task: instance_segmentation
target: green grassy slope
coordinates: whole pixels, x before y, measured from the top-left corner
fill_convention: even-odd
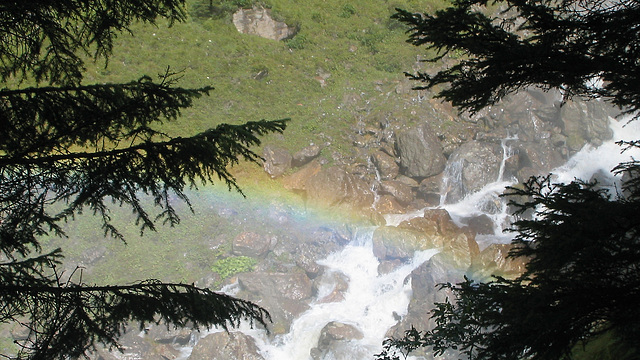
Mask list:
[[[277,18],[300,27],[299,35],[288,41],[276,41],[239,33],[231,22],[230,14],[218,19],[194,18],[169,28],[162,23],[157,27],[141,25],[133,27],[133,36],[121,34],[106,70],[101,62],[88,69],[85,82],[130,81],[145,75],[155,76],[170,67],[172,71],[182,71],[183,77],[179,85],[186,87],[213,85],[216,89],[211,96],[198,101],[195,107],[186,112],[179,123],[167,125],[169,132],[178,135],[192,134],[221,122],[235,123],[259,119],[293,118],[284,136],[268,139],[294,150],[325,138],[332,139],[336,148],[340,148],[343,135],[358,115],[357,109],[347,99],[372,97],[381,91],[389,91],[393,88],[383,86],[404,77],[402,72],[411,68],[421,50],[406,44],[405,28],[389,18],[396,6],[417,11],[432,8],[437,1],[360,1],[322,0],[303,2],[288,0],[270,0],[263,3],[271,8]],[[381,103],[375,111],[382,111],[394,105]],[[315,78],[322,75],[327,76],[325,87]],[[206,0],[190,0],[190,9],[197,5]],[[256,74],[266,70],[268,75],[260,79],[255,79]]]
[[[239,123],[251,120],[292,118],[285,134],[266,138],[265,142],[274,143],[295,151],[311,143],[332,143],[322,155],[330,159],[332,152],[350,152],[353,146],[348,136],[357,122],[375,121],[377,114],[392,113],[394,117],[410,116],[416,109],[405,107],[394,89],[404,77],[403,71],[411,70],[422,51],[405,43],[405,28],[389,18],[396,7],[419,11],[443,5],[436,0],[356,1],[336,0],[297,1],[291,0],[268,0],[261,5],[271,8],[275,17],[300,27],[299,35],[288,41],[276,41],[239,33],[232,23],[230,12],[216,18],[193,18],[170,27],[161,22],[156,26],[137,24],[132,29],[132,35],[122,34],[115,44],[113,54],[106,67],[100,62],[89,65],[84,82],[129,82],[144,75],[155,76],[169,69],[181,72],[180,87],[215,86],[211,96],[202,98],[176,122],[165,124],[163,129],[172,135],[187,136],[221,123]],[[208,211],[208,201],[229,202],[205,196],[200,203],[197,194],[192,194],[196,210],[193,216],[186,207],[181,212],[184,222],[175,228],[159,227],[158,233],[147,232],[142,238],[126,211],[115,211],[114,223],[129,241],[127,245],[117,241],[100,241],[103,235],[99,223],[86,216],[69,224],[69,239],[53,240],[49,246],[62,246],[70,265],[86,264],[84,279],[90,282],[107,283],[129,282],[151,277],[169,281],[193,282],[208,274],[216,261],[229,256],[230,243],[233,238],[256,222],[217,216],[217,210]],[[248,192],[250,201],[239,207],[238,212],[252,211],[257,195],[251,193],[253,184],[268,192],[277,193],[280,189],[267,178],[259,166],[242,166],[236,171],[242,178],[238,184]],[[187,0],[191,13],[207,0]],[[266,69],[269,75],[256,80],[256,74]],[[326,76],[326,84],[322,87],[316,76]],[[224,2],[232,8],[237,0]],[[264,222],[257,222],[261,230],[265,228]]]

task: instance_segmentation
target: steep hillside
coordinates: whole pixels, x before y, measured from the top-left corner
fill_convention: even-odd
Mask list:
[[[169,70],[181,73],[180,86],[191,87],[213,85],[216,89],[210,96],[199,101],[178,123],[166,125],[166,130],[174,134],[188,135],[221,122],[234,123],[257,119],[292,118],[284,137],[268,140],[293,150],[313,143],[331,143],[331,149],[322,154],[330,158],[330,151],[349,152],[351,143],[347,136],[358,123],[371,121],[371,114],[390,114],[398,119],[412,114],[402,99],[403,95],[409,100],[417,95],[410,91],[402,72],[413,70],[422,51],[406,44],[403,26],[389,18],[397,6],[417,11],[434,7],[437,1],[352,2],[339,0],[302,2],[282,0],[263,1],[260,5],[271,9],[274,17],[298,28],[300,32],[293,38],[282,42],[239,33],[232,23],[230,10],[240,5],[251,6],[249,1],[214,2],[222,11],[213,13],[200,10],[208,7],[209,0],[190,0],[189,5],[191,20],[169,28],[162,23],[157,27],[142,25],[134,27],[132,36],[122,35],[115,46],[114,54],[106,68],[100,62],[88,71],[86,82],[130,81],[144,75],[154,76]]]

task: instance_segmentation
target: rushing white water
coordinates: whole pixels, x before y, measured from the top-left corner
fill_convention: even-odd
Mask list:
[[[360,230],[349,245],[318,263],[326,267],[317,296],[310,309],[301,315],[293,322],[290,332],[271,341],[267,340],[266,336],[257,336],[257,342],[265,359],[281,359],[304,360],[310,359],[310,350],[317,346],[323,327],[333,321],[351,325],[362,332],[363,338],[346,343],[343,351],[323,355],[328,359],[371,359],[375,353],[379,352],[386,331],[397,322],[397,317],[406,314],[411,294],[411,283],[405,280],[414,269],[439,251],[433,250],[417,252],[412,261],[401,266],[387,274],[378,274],[379,262],[373,253],[371,240],[374,228]],[[335,273],[339,273],[348,279],[349,286],[343,295],[344,300],[337,302],[322,302],[336,288]]]
[[[609,181],[611,185],[618,186],[620,180],[614,178],[610,171],[619,163],[629,161],[640,156],[640,149],[633,148],[621,153],[623,148],[614,143],[623,140],[627,141],[640,139],[640,121],[635,121],[629,122],[625,120],[616,121],[612,120],[609,125],[613,132],[612,139],[597,147],[591,145],[587,145],[580,151],[573,156],[563,165],[553,170],[554,180],[556,182],[568,183],[575,179],[590,180],[596,174]]]
[[[568,183],[578,178],[587,181],[596,175],[602,186],[610,186],[613,192],[620,187],[620,178],[613,175],[610,171],[620,163],[640,157],[640,149],[633,148],[623,152],[621,147],[615,143],[622,140],[628,141],[640,139],[640,121],[616,120],[611,119],[610,126],[613,132],[612,138],[599,146],[587,145],[574,155],[563,165],[551,171],[553,175],[553,181],[559,183]],[[441,204],[437,207],[446,209],[458,225],[464,225],[464,219],[487,214],[494,224],[494,235],[478,235],[476,239],[483,248],[490,243],[508,243],[513,236],[502,232],[508,226],[510,217],[505,201],[498,196],[504,192],[506,187],[516,184],[516,179],[504,179],[504,170],[506,161],[514,154],[508,144],[517,137],[508,137],[502,140],[503,156],[500,166],[499,174],[496,180],[486,185],[478,191],[467,195],[456,203],[446,204],[446,192],[442,193]],[[409,213],[384,215],[388,225],[396,226],[403,221],[424,215],[424,209]],[[462,168],[454,164],[448,167],[443,180],[443,189],[447,189],[447,184],[453,181],[460,181]]]
[[[333,352],[322,353],[323,360],[349,360],[370,359],[381,350],[382,342],[388,329],[397,323],[397,318],[406,315],[411,295],[411,285],[408,276],[413,270],[437,253],[436,249],[416,253],[412,261],[399,267],[387,274],[378,274],[379,262],[372,251],[372,235],[375,228],[363,228],[358,231],[348,246],[318,262],[327,268],[318,282],[318,289],[315,300],[310,304],[310,309],[293,321],[289,333],[270,338],[261,330],[240,328],[244,332],[254,337],[263,357],[268,360],[282,359],[301,360],[311,360],[311,350],[317,346],[323,328],[332,321],[353,326],[363,334],[362,339],[343,343],[343,348],[333,348]],[[620,155],[621,148],[614,143],[620,140],[632,140],[640,138],[640,122],[624,126],[624,122],[612,121],[613,139],[598,147],[586,146],[564,165],[552,171],[555,182],[569,182],[577,178],[588,180],[595,174],[610,174],[610,170],[622,161],[628,161],[640,154],[636,148]],[[509,235],[501,235],[508,218],[505,202],[499,196],[507,186],[515,184],[516,179],[504,179],[504,164],[512,154],[508,144],[516,138],[503,139],[503,158],[497,179],[479,191],[465,196],[460,202],[453,204],[442,203],[439,207],[445,208],[459,224],[463,219],[483,214],[490,216],[495,224],[495,234],[477,240],[489,242],[506,242],[510,240]],[[410,214],[384,216],[389,226],[397,225],[402,221],[424,214],[424,209]],[[339,278],[347,279],[348,287],[342,294],[342,299],[334,297],[329,301],[330,295],[335,293]],[[454,166],[449,174],[455,178],[458,173]],[[613,184],[617,180],[607,175],[599,175],[611,180]]]
[[[446,203],[448,190],[457,183],[462,182],[462,161],[448,164],[444,172],[441,189],[442,190],[440,204],[436,208],[443,208],[447,210],[456,224],[460,226],[464,226],[463,219],[483,215],[488,215],[494,225],[494,234],[486,241],[495,242],[510,242],[511,236],[503,234],[503,230],[508,224],[508,215],[506,203],[499,197],[507,186],[513,185],[518,181],[514,178],[505,179],[504,175],[506,163],[514,154],[510,144],[517,139],[517,136],[508,136],[501,140],[502,156],[497,177],[494,181],[486,185],[479,191],[465,195],[465,197],[456,203]],[[426,208],[409,213],[401,214],[388,214],[384,216],[388,226],[396,226],[403,221],[423,215]],[[478,238],[483,241],[483,236]]]

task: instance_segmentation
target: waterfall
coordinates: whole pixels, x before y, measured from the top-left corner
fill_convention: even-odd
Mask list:
[[[440,206],[443,206],[447,200],[447,196],[450,192],[452,188],[458,184],[462,183],[462,172],[464,164],[464,160],[460,159],[449,163],[448,162],[443,172],[443,176],[442,181],[440,185]]]
[[[411,272],[438,252],[434,249],[417,252],[412,260],[385,274],[378,273],[379,260],[374,256],[372,238],[376,227],[358,228],[348,245],[318,262],[325,270],[317,282],[317,291],[309,309],[293,321],[288,333],[270,337],[263,331],[242,326],[240,330],[254,338],[262,356],[267,360],[283,359],[308,360],[312,358],[311,353],[318,345],[323,328],[332,321],[356,328],[362,335],[361,339],[346,341],[332,352],[320,354],[321,359],[332,360],[349,360],[372,359],[374,354],[380,352],[385,333],[397,323],[399,317],[406,315],[412,293],[410,279]],[[486,213],[495,223],[495,234],[476,237],[481,246],[497,242],[510,242],[511,236],[502,234],[502,229],[509,223],[505,202],[498,196],[504,192],[505,187],[517,183],[514,178],[505,178],[505,164],[513,153],[509,145],[515,141],[516,137],[507,137],[501,141],[503,155],[497,179],[475,193],[468,194],[458,203],[446,205],[446,191],[443,192],[443,200],[438,207],[446,209],[459,225],[466,218]],[[586,146],[576,154],[564,165],[552,171],[555,182],[569,182],[576,178],[588,180],[595,174],[600,174],[613,186],[619,186],[618,180],[608,174],[611,169],[619,163],[640,156],[640,150],[636,149],[620,154],[621,149],[614,142],[620,140],[631,140],[640,138],[640,121],[624,126],[624,122],[612,121],[613,139],[598,147]],[[446,169],[442,189],[446,190],[447,186],[461,177],[462,164],[453,164]],[[405,220],[423,215],[425,208],[408,214],[386,215],[387,226],[394,226]],[[336,291],[339,284],[339,279],[345,279],[349,287],[341,293],[341,299],[326,300]],[[233,286],[224,290],[233,294]],[[183,356],[188,356],[187,350]]]
[[[554,181],[566,183],[570,182],[577,178],[587,181],[591,179],[595,174],[604,186],[611,186],[613,191],[615,191],[615,187],[619,187],[620,179],[615,177],[611,174],[611,170],[620,163],[640,158],[640,149],[636,148],[632,148],[622,153],[622,148],[614,143],[621,140],[628,141],[640,139],[640,121],[635,121],[629,122],[629,118],[624,120],[610,122],[610,127],[613,133],[612,139],[597,147],[591,145],[587,145],[581,150],[573,156],[563,165],[557,168],[552,171]]]
[[[509,225],[509,216],[506,203],[500,197],[506,187],[517,183],[517,179],[513,178],[505,179],[505,170],[507,161],[515,154],[510,144],[519,138],[516,136],[509,135],[501,140],[502,156],[497,177],[494,181],[486,185],[477,192],[465,195],[464,198],[456,203],[451,204],[441,203],[440,207],[446,209],[458,226],[464,226],[463,219],[481,215],[485,215],[489,217],[493,224],[493,235],[478,235],[476,240],[480,243],[481,246],[491,242],[499,242],[503,243],[511,241],[511,236],[503,234],[503,230]],[[443,178],[443,183],[450,180]],[[459,169],[460,175],[463,169]]]
[[[411,282],[405,280],[412,271],[439,251],[433,250],[417,252],[412,261],[400,266],[388,274],[378,274],[379,261],[373,254],[372,245],[373,227],[358,230],[350,243],[340,251],[330,255],[318,263],[326,267],[316,297],[309,310],[299,316],[292,324],[289,333],[277,336],[273,341],[268,340],[265,334],[253,334],[265,359],[281,359],[304,360],[310,359],[310,351],[317,346],[322,330],[327,324],[333,321],[353,326],[362,333],[362,339],[349,341],[339,353],[325,354],[324,358],[339,359],[372,359],[374,354],[379,352],[387,330],[397,322],[397,317],[406,314],[411,295]],[[336,287],[336,273],[348,278],[349,287],[343,295],[344,300],[339,302],[322,302]]]

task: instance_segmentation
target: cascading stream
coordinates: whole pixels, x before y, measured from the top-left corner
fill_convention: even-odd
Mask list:
[[[374,354],[380,352],[382,342],[388,329],[396,324],[398,318],[406,314],[412,291],[410,281],[405,281],[411,272],[438,252],[434,249],[416,253],[412,261],[399,267],[387,274],[378,274],[379,260],[373,255],[372,238],[375,228],[360,228],[348,245],[318,263],[326,268],[318,285],[317,297],[310,305],[310,309],[302,314],[292,323],[289,333],[270,339],[263,330],[241,328],[240,330],[254,337],[262,355],[267,360],[278,359],[311,360],[311,351],[316,351],[316,356],[328,360],[344,360],[372,359]],[[588,180],[596,173],[616,187],[618,180],[607,174],[618,163],[640,156],[640,150],[636,149],[620,154],[620,147],[614,144],[619,140],[631,140],[640,138],[640,123],[634,122],[624,127],[624,122],[612,121],[613,139],[596,148],[587,146],[570,159],[565,165],[552,171],[555,182],[569,182],[577,178]],[[501,235],[508,217],[504,200],[498,197],[507,186],[515,184],[515,179],[504,179],[504,167],[507,160],[512,154],[508,144],[516,138],[510,137],[502,140],[503,156],[498,178],[476,193],[468,194],[460,202],[453,204],[442,203],[439,207],[445,208],[455,221],[486,213],[487,203],[493,207],[489,215],[495,223],[495,234],[477,240],[489,242],[509,242],[511,237]],[[314,350],[318,345],[322,329],[332,321],[355,327],[361,333],[363,338],[344,342],[340,345],[321,350]],[[424,215],[424,209],[408,214],[385,216],[388,226],[394,226],[405,220]],[[343,301],[327,300],[336,289],[337,279],[343,277],[348,283],[348,289],[342,293]],[[455,179],[460,169],[451,169],[449,176]]]
[[[326,359],[371,359],[375,353],[379,352],[387,330],[397,322],[397,317],[406,314],[411,295],[411,283],[405,280],[412,271],[438,252],[434,249],[416,253],[412,261],[399,267],[387,274],[378,274],[379,260],[373,255],[372,242],[373,228],[359,229],[350,244],[340,251],[330,255],[318,263],[326,267],[315,301],[311,304],[311,308],[293,322],[290,332],[277,338],[273,341],[267,341],[265,334],[254,334],[265,359],[282,359],[303,360],[310,359],[310,351],[317,346],[323,328],[332,321],[353,326],[362,333],[362,339],[348,341],[322,355]],[[322,301],[336,288],[336,274],[348,278],[349,287],[343,295],[344,300],[337,302],[326,302]]]

